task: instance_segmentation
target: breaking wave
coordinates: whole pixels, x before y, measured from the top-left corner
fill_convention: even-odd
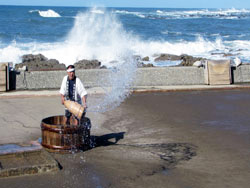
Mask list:
[[[41,17],[60,17],[62,16],[53,10],[50,9],[46,11],[34,10],[29,11],[30,13],[37,12],[38,12]]]
[[[164,9],[148,12],[141,12],[122,10],[116,10],[115,13],[120,14],[128,14],[136,16],[141,18],[162,19],[183,19],[206,18],[227,19],[240,19],[249,18],[250,16],[250,10],[248,9],[237,9],[233,8],[231,9],[212,9],[188,10],[184,9],[182,10]]]

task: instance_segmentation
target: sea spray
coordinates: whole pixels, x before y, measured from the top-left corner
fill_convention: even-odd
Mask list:
[[[70,32],[67,37],[67,43],[70,47],[74,46],[75,53],[71,52],[72,58],[76,58],[75,61],[83,59],[98,59],[107,67],[109,72],[108,76],[100,80],[98,85],[100,85],[103,89],[105,94],[94,102],[88,105],[89,106],[88,111],[97,112],[104,112],[113,109],[121,104],[130,93],[130,88],[134,78],[137,66],[136,62],[133,56],[134,53],[131,49],[131,41],[136,39],[136,37],[125,31],[125,30],[114,14],[105,11],[105,9],[100,10],[93,8],[87,12],[77,14],[73,29]]]
[[[131,91],[131,87],[133,83],[135,76],[137,65],[135,60],[128,51],[128,54],[124,54],[124,58],[122,56],[120,61],[115,62],[115,66],[109,68],[109,72],[108,76],[104,79],[100,80],[102,87],[104,91],[104,95],[103,95],[91,103],[87,111],[92,112],[103,112],[111,110],[115,108],[121,104],[129,95]]]
[[[120,22],[115,15],[110,12],[108,12],[104,9],[100,10],[94,9],[95,10],[90,9],[89,11],[83,12],[78,13],[75,19],[73,27],[69,32],[63,41],[53,45],[42,52],[46,57],[55,59],[59,60],[60,63],[64,63],[66,65],[73,64],[78,61],[84,59],[98,59],[102,64],[108,67],[113,66],[109,63],[114,61],[119,60],[120,54],[125,53],[130,50],[133,45],[138,40],[136,36],[131,34],[125,30]]]

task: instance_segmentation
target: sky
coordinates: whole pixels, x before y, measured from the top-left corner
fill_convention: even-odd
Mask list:
[[[250,8],[250,0],[0,0],[0,5],[23,5],[46,6],[71,6],[90,7],[94,6],[115,7],[140,7],[163,8]]]

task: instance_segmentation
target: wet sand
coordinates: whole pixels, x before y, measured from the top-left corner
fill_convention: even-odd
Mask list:
[[[133,94],[117,108],[105,113],[86,113],[92,122],[92,138],[96,140],[96,147],[90,150],[74,154],[61,155],[52,153],[51,155],[59,162],[62,168],[59,172],[5,179],[0,179],[0,187],[101,187],[162,187],[185,188],[190,187],[194,188],[233,187],[249,187],[250,181],[250,94],[250,90],[235,90],[233,91],[204,91]],[[45,117],[64,113],[59,98],[53,97],[38,98],[10,99],[0,99],[0,105],[13,105],[13,110],[24,103],[23,113],[29,114],[32,125],[26,125],[22,121],[20,111],[16,115],[20,120],[22,129],[14,129],[19,131],[26,130],[21,133],[29,132],[25,140],[36,139],[40,137],[40,120]],[[90,96],[90,102],[99,96]],[[1,114],[7,114],[9,110],[4,110]],[[8,140],[1,136],[1,142]],[[13,134],[19,134],[13,130]],[[55,106],[49,109],[48,106]]]

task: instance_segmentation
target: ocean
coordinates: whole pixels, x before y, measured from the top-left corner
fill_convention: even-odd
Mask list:
[[[41,53],[50,59],[56,59],[61,63],[68,65],[83,59],[98,59],[102,64],[108,67],[113,66],[114,62],[119,62],[121,58],[132,56],[149,57],[150,62],[157,66],[169,66],[178,64],[180,62],[154,62],[154,58],[159,54],[164,53],[178,55],[185,54],[197,57],[202,57],[210,59],[229,59],[240,58],[242,62],[246,63],[250,62],[250,9],[186,9],[152,8],[106,8],[56,7],[34,6],[0,6],[0,62],[13,62],[14,65],[22,62],[22,55],[29,54],[37,54]],[[230,54],[230,56],[225,56],[225,54]]]

